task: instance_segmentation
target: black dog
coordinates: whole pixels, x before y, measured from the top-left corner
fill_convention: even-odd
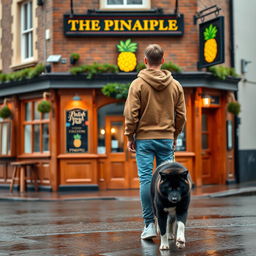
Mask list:
[[[160,228],[161,240],[160,250],[169,249],[169,244],[168,239],[176,239],[176,246],[179,248],[185,248],[185,228],[190,200],[190,193],[192,184],[190,176],[187,169],[183,166],[176,162],[166,161],[157,167],[153,176],[151,186],[151,193],[153,208],[153,210],[158,222],[158,227]]]

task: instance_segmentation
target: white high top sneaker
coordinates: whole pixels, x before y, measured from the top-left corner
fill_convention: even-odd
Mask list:
[[[150,223],[147,227],[145,226],[143,231],[141,235],[141,239],[151,239],[157,236],[155,224],[154,223]]]

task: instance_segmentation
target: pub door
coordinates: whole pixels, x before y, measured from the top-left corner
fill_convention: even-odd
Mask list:
[[[130,153],[127,149],[127,139],[124,135],[124,117],[120,116],[106,116],[106,132],[105,136],[106,140],[107,167],[106,180],[107,178],[107,189],[120,189],[139,188],[139,181],[137,173],[135,154]]]
[[[203,108],[202,111],[202,151],[202,180],[203,184],[216,184],[220,181],[219,180],[218,176],[219,170],[216,170],[216,155],[218,146],[217,145],[215,138],[216,138],[215,134],[219,132],[218,129],[218,125],[216,121],[216,114],[217,110],[213,108]]]

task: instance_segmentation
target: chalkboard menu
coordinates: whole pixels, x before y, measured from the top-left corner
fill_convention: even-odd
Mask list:
[[[77,108],[66,111],[66,152],[71,153],[84,153],[88,151],[88,111],[82,109]]]

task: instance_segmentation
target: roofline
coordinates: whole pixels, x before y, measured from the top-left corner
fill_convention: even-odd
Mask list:
[[[73,75],[70,73],[44,73],[36,78],[30,79],[25,79],[20,81],[0,83],[0,97],[27,93],[45,90],[54,89],[71,89],[78,88],[76,89],[87,88],[102,88],[106,84],[110,82],[129,83],[134,80],[137,76],[137,72],[132,72],[128,73],[107,73],[97,74],[91,79],[86,79],[86,74],[81,75]],[[216,77],[211,73],[207,72],[183,72],[179,73],[172,73],[173,77],[179,81],[184,88],[194,88],[198,87],[232,91],[238,91],[238,83],[241,79],[228,77],[226,80],[222,80]]]

